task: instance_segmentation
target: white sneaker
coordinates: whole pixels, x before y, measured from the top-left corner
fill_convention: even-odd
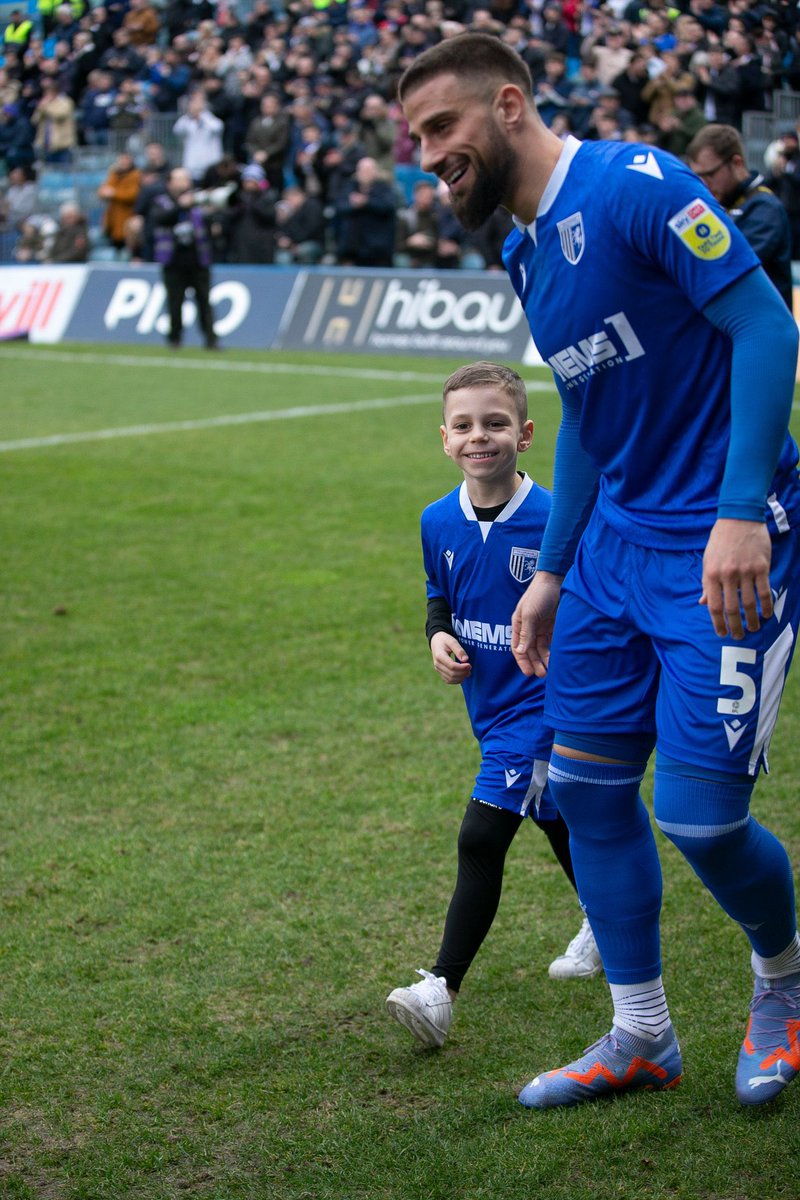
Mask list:
[[[578,934],[571,940],[564,953],[550,964],[548,974],[552,979],[567,979],[592,978],[603,970],[602,961],[588,919],[584,919]]]
[[[443,977],[438,977],[420,968],[417,973],[423,977],[421,981],[410,986],[394,989],[387,998],[386,1007],[391,1016],[408,1029],[424,1046],[430,1048],[443,1046],[451,1022],[453,1005]]]

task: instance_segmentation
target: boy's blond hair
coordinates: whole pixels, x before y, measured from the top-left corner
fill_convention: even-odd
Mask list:
[[[446,420],[447,401],[451,392],[467,388],[492,387],[502,392],[513,400],[521,426],[528,418],[528,405],[526,388],[522,379],[513,369],[490,361],[479,361],[459,368],[446,379],[443,388],[443,420]]]

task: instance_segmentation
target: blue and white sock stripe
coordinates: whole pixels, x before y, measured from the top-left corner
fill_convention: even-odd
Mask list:
[[[632,773],[621,775],[600,772],[597,768],[618,767],[623,764],[600,764],[587,760],[570,760],[560,757],[560,762],[568,761],[576,764],[568,769],[555,764],[551,758],[548,774],[549,779],[556,782],[571,782],[616,787],[622,785],[640,784],[646,771],[636,766],[631,766]]]
[[[743,828],[749,822],[750,818],[749,814],[736,821],[722,824],[696,824],[655,820],[658,827],[665,835],[701,839],[716,838]]]

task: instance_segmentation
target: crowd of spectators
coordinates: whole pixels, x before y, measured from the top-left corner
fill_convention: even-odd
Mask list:
[[[500,213],[476,234],[466,235],[449,207],[447,190],[424,178],[404,189],[397,173],[414,169],[415,150],[395,97],[397,79],[417,53],[463,29],[491,31],[515,48],[531,68],[536,104],[545,122],[563,137],[622,139],[654,144],[680,156],[705,122],[723,122],[741,130],[744,112],[768,112],[775,89],[800,90],[800,9],[786,0],[544,0],[239,0],[239,4],[198,0],[113,0],[92,6],[85,0],[39,0],[36,12],[14,11],[4,27],[0,75],[0,170],[4,176],[0,217],[19,237],[15,256],[22,261],[52,261],[55,252],[83,262],[90,252],[85,216],[64,205],[59,215],[37,211],[37,179],[44,170],[64,168],[80,158],[81,148],[129,147],[115,156],[98,194],[105,248],[121,257],[142,260],[153,256],[152,208],[173,166],[187,169],[205,208],[217,262],[325,262],[429,268],[472,265],[498,269],[508,218]],[[800,240],[800,152],[794,127],[769,149],[769,180],[786,207]],[[170,128],[169,146],[146,140],[154,114]]]

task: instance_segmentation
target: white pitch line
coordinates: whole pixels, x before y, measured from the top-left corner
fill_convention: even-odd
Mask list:
[[[373,379],[382,381],[443,382],[443,374],[364,367],[327,366],[273,362],[259,362],[232,360],[222,357],[189,358],[179,354],[168,356],[140,356],[120,354],[102,354],[91,352],[66,353],[57,351],[29,349],[8,345],[0,347],[0,357],[5,357],[63,364],[127,366],[245,373],[306,375],[333,378]],[[555,391],[554,385],[540,380],[526,380],[528,391]]]
[[[0,442],[0,453],[20,450],[161,434],[329,415],[401,407],[425,403],[437,403],[440,398],[436,394],[427,393],[326,405],[300,406],[286,409],[226,415],[214,417],[51,435]]]

